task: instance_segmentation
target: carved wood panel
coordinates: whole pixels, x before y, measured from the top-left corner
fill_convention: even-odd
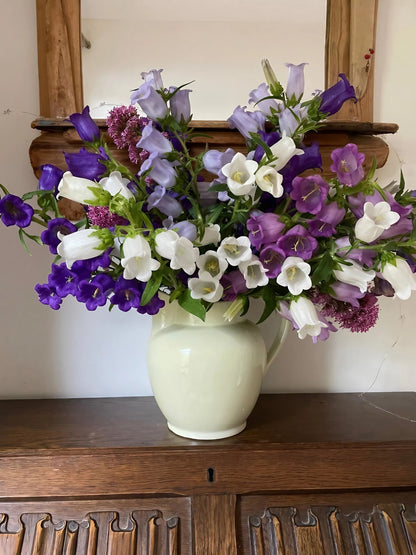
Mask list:
[[[0,504],[0,555],[101,555],[105,554],[118,555],[174,555],[191,553],[190,504],[187,498],[151,498],[130,501],[122,500],[86,502],[74,502],[14,503]],[[108,510],[111,505],[114,510]]]
[[[374,504],[367,502],[352,502],[336,505],[311,505],[271,506],[256,514],[250,509],[249,496],[242,501],[241,512],[240,553],[254,555],[380,555],[416,555],[416,496],[412,496],[414,501],[409,503],[393,502]]]

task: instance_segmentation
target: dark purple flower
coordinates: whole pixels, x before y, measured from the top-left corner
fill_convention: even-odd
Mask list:
[[[156,315],[159,311],[159,310],[165,306],[165,302],[161,299],[159,297],[156,293],[152,298],[146,305],[140,306],[136,310],[141,314]]]
[[[311,175],[313,176],[301,177],[296,177],[292,182],[292,191],[289,193],[291,198],[296,201],[296,209],[302,213],[308,212],[312,214],[316,214],[321,211],[323,204],[327,198],[329,190],[329,185],[318,175]]]
[[[281,272],[281,268],[284,261],[286,257],[286,253],[281,249],[274,244],[268,244],[265,248],[261,250],[259,258],[263,266],[266,270],[266,274],[269,279],[277,277]]]
[[[242,273],[238,270],[235,270],[223,275],[220,281],[224,288],[224,292],[223,299],[226,301],[232,301],[236,299],[239,294],[244,293],[248,291],[244,277]]]
[[[269,132],[264,131],[260,130],[259,134],[263,142],[265,142],[268,146],[272,146],[280,140],[281,136],[277,131]],[[260,145],[257,145],[253,155],[253,159],[258,162],[262,159],[265,154],[264,148]],[[299,156],[294,156],[291,160],[298,157]]]
[[[61,240],[57,237],[58,231],[64,235],[66,235],[74,232],[77,230],[76,226],[64,218],[54,218],[56,219],[49,220],[47,229],[41,233],[41,239],[44,244],[49,246],[49,249],[52,254],[57,254],[57,247]]]
[[[359,307],[346,306],[345,310],[339,312],[336,319],[342,328],[348,329],[353,332],[365,332],[372,328],[377,322],[379,311],[379,307],[377,297],[371,294],[366,294],[359,302]]]
[[[284,251],[287,257],[292,256],[296,256],[306,260],[312,257],[314,251],[317,247],[318,243],[316,239],[310,235],[306,229],[301,225],[296,225],[288,231],[281,237],[277,240],[277,246]]]
[[[35,287],[35,291],[37,292],[39,297],[39,301],[43,304],[48,305],[54,310],[58,310],[62,302],[62,298],[58,295],[54,287],[51,287],[47,284],[37,284]]]
[[[395,293],[395,291],[391,284],[387,281],[377,276],[374,279],[374,286],[372,290],[372,293],[377,296],[379,296],[394,297]]]
[[[251,133],[256,133],[260,130],[264,130],[266,118],[260,111],[250,112],[246,111],[246,107],[238,106],[227,121],[232,129],[236,128],[242,135],[248,139],[251,139]]]
[[[91,279],[92,270],[91,269],[91,260],[89,259],[87,260],[82,260],[76,261],[72,264],[71,269],[72,272],[75,273],[78,278],[79,281],[87,279]]]
[[[331,152],[331,159],[334,161],[330,168],[336,174],[339,181],[344,185],[353,186],[357,185],[364,178],[364,169],[362,165],[366,156],[362,153],[358,152],[358,148],[356,144],[352,143],[348,143],[345,147],[336,149]]]
[[[78,134],[83,141],[88,142],[92,142],[95,140],[100,138],[100,131],[98,127],[91,117],[90,112],[89,106],[86,106],[81,113],[76,113],[72,114],[69,118],[71,122],[74,126]]]
[[[256,249],[260,249],[263,245],[276,242],[280,236],[285,226],[279,219],[279,215],[272,213],[263,213],[256,215],[251,215],[247,221],[246,226],[249,231],[249,238],[251,243]]]
[[[322,159],[319,150],[319,144],[315,142],[309,146],[303,148],[304,153],[301,155],[293,156],[286,165],[280,172],[283,176],[283,180],[282,184],[286,192],[291,192],[292,182],[294,178],[309,169],[315,169],[319,168],[322,169]]]
[[[60,169],[52,164],[47,164],[40,166],[42,172],[39,181],[39,189],[41,190],[54,191],[55,195],[57,194],[58,190],[58,186],[62,178],[64,172]]]
[[[110,300],[111,304],[116,305],[121,311],[126,312],[133,308],[139,308],[141,300],[141,296],[144,289],[144,284],[135,279],[129,280],[119,276],[114,287],[114,293]]]
[[[48,282],[49,286],[55,290],[58,295],[62,298],[66,297],[68,295],[75,295],[77,292],[79,279],[75,272],[68,269],[65,263],[61,263],[60,265],[52,264],[51,271],[48,277]]]
[[[89,259],[91,271],[92,272],[96,271],[99,268],[107,268],[110,266],[111,262],[110,253],[112,249],[110,248],[109,248],[101,254],[99,256]]]
[[[106,172],[106,168],[102,163],[103,160],[109,157],[107,155],[103,156],[102,155],[87,151],[85,148],[81,148],[78,153],[68,153],[64,152],[65,159],[69,170],[74,176],[91,180],[95,180],[102,176]]]
[[[109,291],[111,291],[114,284],[113,280],[109,275],[101,274],[96,276],[90,281],[81,281],[76,295],[78,301],[85,303],[86,307],[89,311],[94,311],[99,306],[104,306],[107,301]]]
[[[352,98],[356,99],[354,88],[343,73],[339,73],[339,77],[342,79],[328,89],[322,92],[319,96],[321,100],[319,111],[324,114],[331,115],[339,111],[343,104],[346,100]]]
[[[345,215],[345,209],[339,208],[336,202],[331,202],[331,203],[324,205],[320,211],[316,214],[314,219],[308,222],[308,231],[315,237],[330,237],[336,233],[336,227],[343,219]]]
[[[171,113],[175,120],[180,123],[183,119],[187,123],[191,116],[191,110],[190,106],[189,93],[193,91],[186,89],[178,89],[175,87],[170,87],[169,92],[171,93],[177,90],[170,100],[170,105]]]
[[[154,192],[149,195],[147,205],[149,209],[157,208],[159,211],[168,216],[172,216],[172,218],[177,218],[183,211],[181,204],[166,191],[165,187],[158,185],[154,188]]]
[[[30,225],[34,213],[34,209],[30,205],[26,203],[18,196],[11,194],[6,194],[0,201],[0,208],[1,220],[5,226],[10,226],[15,225],[21,228],[24,228]]]

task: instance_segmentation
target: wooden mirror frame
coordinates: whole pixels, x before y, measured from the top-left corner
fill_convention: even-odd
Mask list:
[[[338,79],[338,73],[345,73],[356,88],[358,102],[347,101],[340,112],[331,117],[318,135],[323,137],[323,149],[324,169],[331,149],[352,140],[360,143],[368,161],[377,156],[379,168],[385,163],[389,151],[385,142],[372,135],[396,132],[397,124],[373,123],[373,107],[374,49],[378,0],[327,0],[327,19],[325,49],[325,88],[333,85]],[[30,148],[30,157],[36,176],[40,175],[40,166],[45,163],[53,163],[64,168],[62,150],[73,151],[81,146],[78,138],[74,136],[71,124],[64,120],[72,113],[83,110],[83,93],[81,47],[81,0],[36,0],[37,17],[40,117],[31,126],[42,131],[41,136],[34,140]],[[244,142],[236,131],[230,130],[227,123],[222,121],[195,121],[192,125],[213,136],[209,143],[217,148],[229,146],[243,147]],[[106,129],[105,120],[96,120],[100,127]],[[117,151],[117,158],[127,162],[121,153]],[[201,144],[195,149],[204,148],[206,144]]]

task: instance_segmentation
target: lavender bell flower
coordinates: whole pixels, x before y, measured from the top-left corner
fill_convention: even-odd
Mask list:
[[[271,98],[266,98],[271,96],[271,94],[268,85],[265,83],[261,83],[258,87],[250,92],[249,98],[249,102],[254,105],[266,116],[270,116],[273,112],[277,112],[279,108],[279,105],[275,99]]]
[[[279,114],[279,126],[282,133],[285,132],[289,136],[293,136],[299,125],[299,121],[301,118],[300,114],[296,114],[300,110],[285,108]],[[295,116],[295,113],[298,118],[300,119],[298,120]]]
[[[100,131],[98,127],[91,117],[90,112],[89,106],[86,106],[81,113],[76,113],[72,114],[69,118],[71,122],[74,126],[78,134],[83,141],[88,142],[94,142],[95,140],[100,138]]]
[[[162,222],[165,229],[176,231],[177,234],[181,237],[185,237],[191,241],[195,241],[197,237],[197,230],[196,226],[192,223],[186,220],[178,222],[174,222],[172,216],[170,216]]]
[[[243,294],[248,291],[244,277],[242,273],[238,270],[234,270],[222,276],[220,282],[223,287],[224,291],[223,298],[227,301],[232,301],[236,299],[239,294]]]
[[[40,167],[42,171],[41,175],[39,179],[39,189],[41,190],[54,191],[55,195],[57,194],[58,190],[58,186],[62,178],[64,171],[52,164],[45,164]]]
[[[259,257],[262,264],[266,271],[266,274],[269,279],[275,278],[281,273],[282,265],[286,257],[286,253],[275,244],[270,244],[261,250]]]
[[[356,261],[362,266],[372,267],[374,263],[374,259],[377,255],[377,252],[370,249],[357,249],[349,250],[351,246],[349,239],[347,236],[337,239],[335,242],[337,249],[337,255],[347,259]]]
[[[358,301],[358,299],[364,298],[365,292],[361,292],[359,288],[353,285],[346,283],[340,282],[336,282],[331,285],[330,295],[334,298],[340,301],[348,303],[357,308],[361,305]]]
[[[148,159],[143,162],[140,169],[139,175],[142,175],[146,171],[150,169],[148,176],[158,184],[163,186],[166,188],[170,188],[174,186],[176,182],[177,176],[176,172],[172,163],[165,159],[159,158],[155,152],[150,155]]]
[[[178,89],[175,87],[170,87],[169,90],[170,93],[176,91],[170,100],[170,105],[171,113],[175,120],[180,123],[181,121],[188,122],[191,117],[191,110],[189,97],[189,93],[193,91],[186,89]]]
[[[338,75],[342,79],[331,87],[320,94],[321,102],[319,108],[320,112],[328,115],[332,115],[339,111],[345,101],[351,98],[356,99],[354,88],[349,82],[344,73]]]
[[[142,78],[145,82],[149,82],[156,90],[163,90],[163,81],[161,75],[163,71],[163,69],[155,70],[157,69],[153,69],[148,72],[142,72],[141,75]]]
[[[225,178],[221,171],[222,167],[228,163],[230,163],[233,158],[235,154],[234,150],[230,148],[226,148],[228,149],[224,152],[213,149],[206,152],[203,157],[203,163],[206,170],[214,174]]]
[[[81,148],[78,153],[68,153],[64,152],[64,156],[69,170],[75,177],[79,177],[91,180],[96,180],[106,172],[106,168],[102,163],[103,159],[108,159],[108,157],[105,153],[99,154],[87,151],[85,148]]]
[[[264,245],[271,243],[275,243],[281,235],[281,232],[285,229],[285,224],[281,222],[278,215],[273,213],[262,213],[258,215],[251,215],[247,221],[246,226],[249,231],[249,238],[251,243],[256,249],[260,249]]]
[[[64,218],[54,218],[56,219],[49,220],[47,229],[41,233],[41,239],[44,244],[49,246],[49,249],[52,254],[57,254],[57,247],[60,242],[60,240],[57,235],[59,231],[62,235],[66,235],[74,232],[77,230],[76,226]]]
[[[296,177],[292,183],[292,191],[289,193],[291,198],[296,201],[296,209],[302,213],[307,213],[316,214],[321,211],[323,204],[327,198],[329,191],[329,185],[318,175],[311,175],[313,176],[301,177]]]
[[[238,106],[234,111],[232,115],[227,121],[232,129],[235,128],[245,137],[249,140],[251,137],[250,133],[256,133],[260,130],[264,130],[266,118],[261,112],[247,112],[245,107]]]
[[[336,202],[331,202],[331,203],[324,205],[320,211],[316,214],[314,219],[309,221],[308,228],[312,236],[317,237],[330,237],[336,233],[336,227],[343,219],[346,212],[344,208],[339,208]]]
[[[153,120],[163,119],[168,114],[168,107],[165,101],[162,97],[152,85],[150,81],[143,83],[136,91],[134,91],[131,97],[131,105],[137,102],[148,117]]]
[[[11,194],[6,194],[0,201],[0,210],[1,220],[5,226],[10,226],[15,225],[21,228],[24,228],[30,225],[34,213],[34,209],[30,205],[26,203],[18,196]]]
[[[289,72],[287,84],[286,89],[286,94],[288,99],[293,102],[294,101],[299,102],[304,92],[304,66],[308,64],[302,63],[297,65],[289,63],[286,63],[286,67],[289,67]]]
[[[296,256],[306,260],[312,257],[314,250],[317,248],[318,244],[317,240],[309,234],[307,230],[301,225],[296,225],[288,231],[281,237],[277,240],[277,247],[281,248],[285,252],[287,257],[292,256]]]
[[[362,165],[366,156],[362,153],[358,152],[358,148],[356,144],[352,143],[348,143],[345,147],[336,149],[331,152],[331,159],[334,161],[330,168],[336,174],[339,181],[344,185],[353,186],[357,185],[364,178],[364,169]]]
[[[162,213],[173,218],[177,218],[183,211],[183,209],[180,203],[166,192],[166,188],[160,185],[157,185],[154,190],[154,192],[149,195],[147,204],[149,209],[157,208]]]
[[[152,126],[150,124],[144,128],[141,138],[137,144],[137,147],[145,150],[150,153],[154,153],[158,155],[162,155],[172,151],[172,145],[170,141],[160,132]]]

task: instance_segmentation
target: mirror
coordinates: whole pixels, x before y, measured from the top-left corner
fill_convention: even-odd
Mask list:
[[[249,92],[265,80],[260,63],[262,58],[269,58],[279,79],[285,86],[287,78],[286,62],[297,63],[309,62],[305,69],[305,98],[310,98],[315,89],[324,89],[326,13],[326,0],[210,0],[209,4],[187,0],[157,0],[125,0],[116,4],[111,0],[81,0],[81,31],[92,47],[82,49],[84,103],[89,105],[94,118],[104,118],[113,105],[129,104],[130,91],[142,83],[140,72],[164,67],[163,77],[165,86],[179,86],[194,79],[187,88],[192,89],[191,102],[193,118],[197,120],[226,120],[237,105],[247,105]]]

